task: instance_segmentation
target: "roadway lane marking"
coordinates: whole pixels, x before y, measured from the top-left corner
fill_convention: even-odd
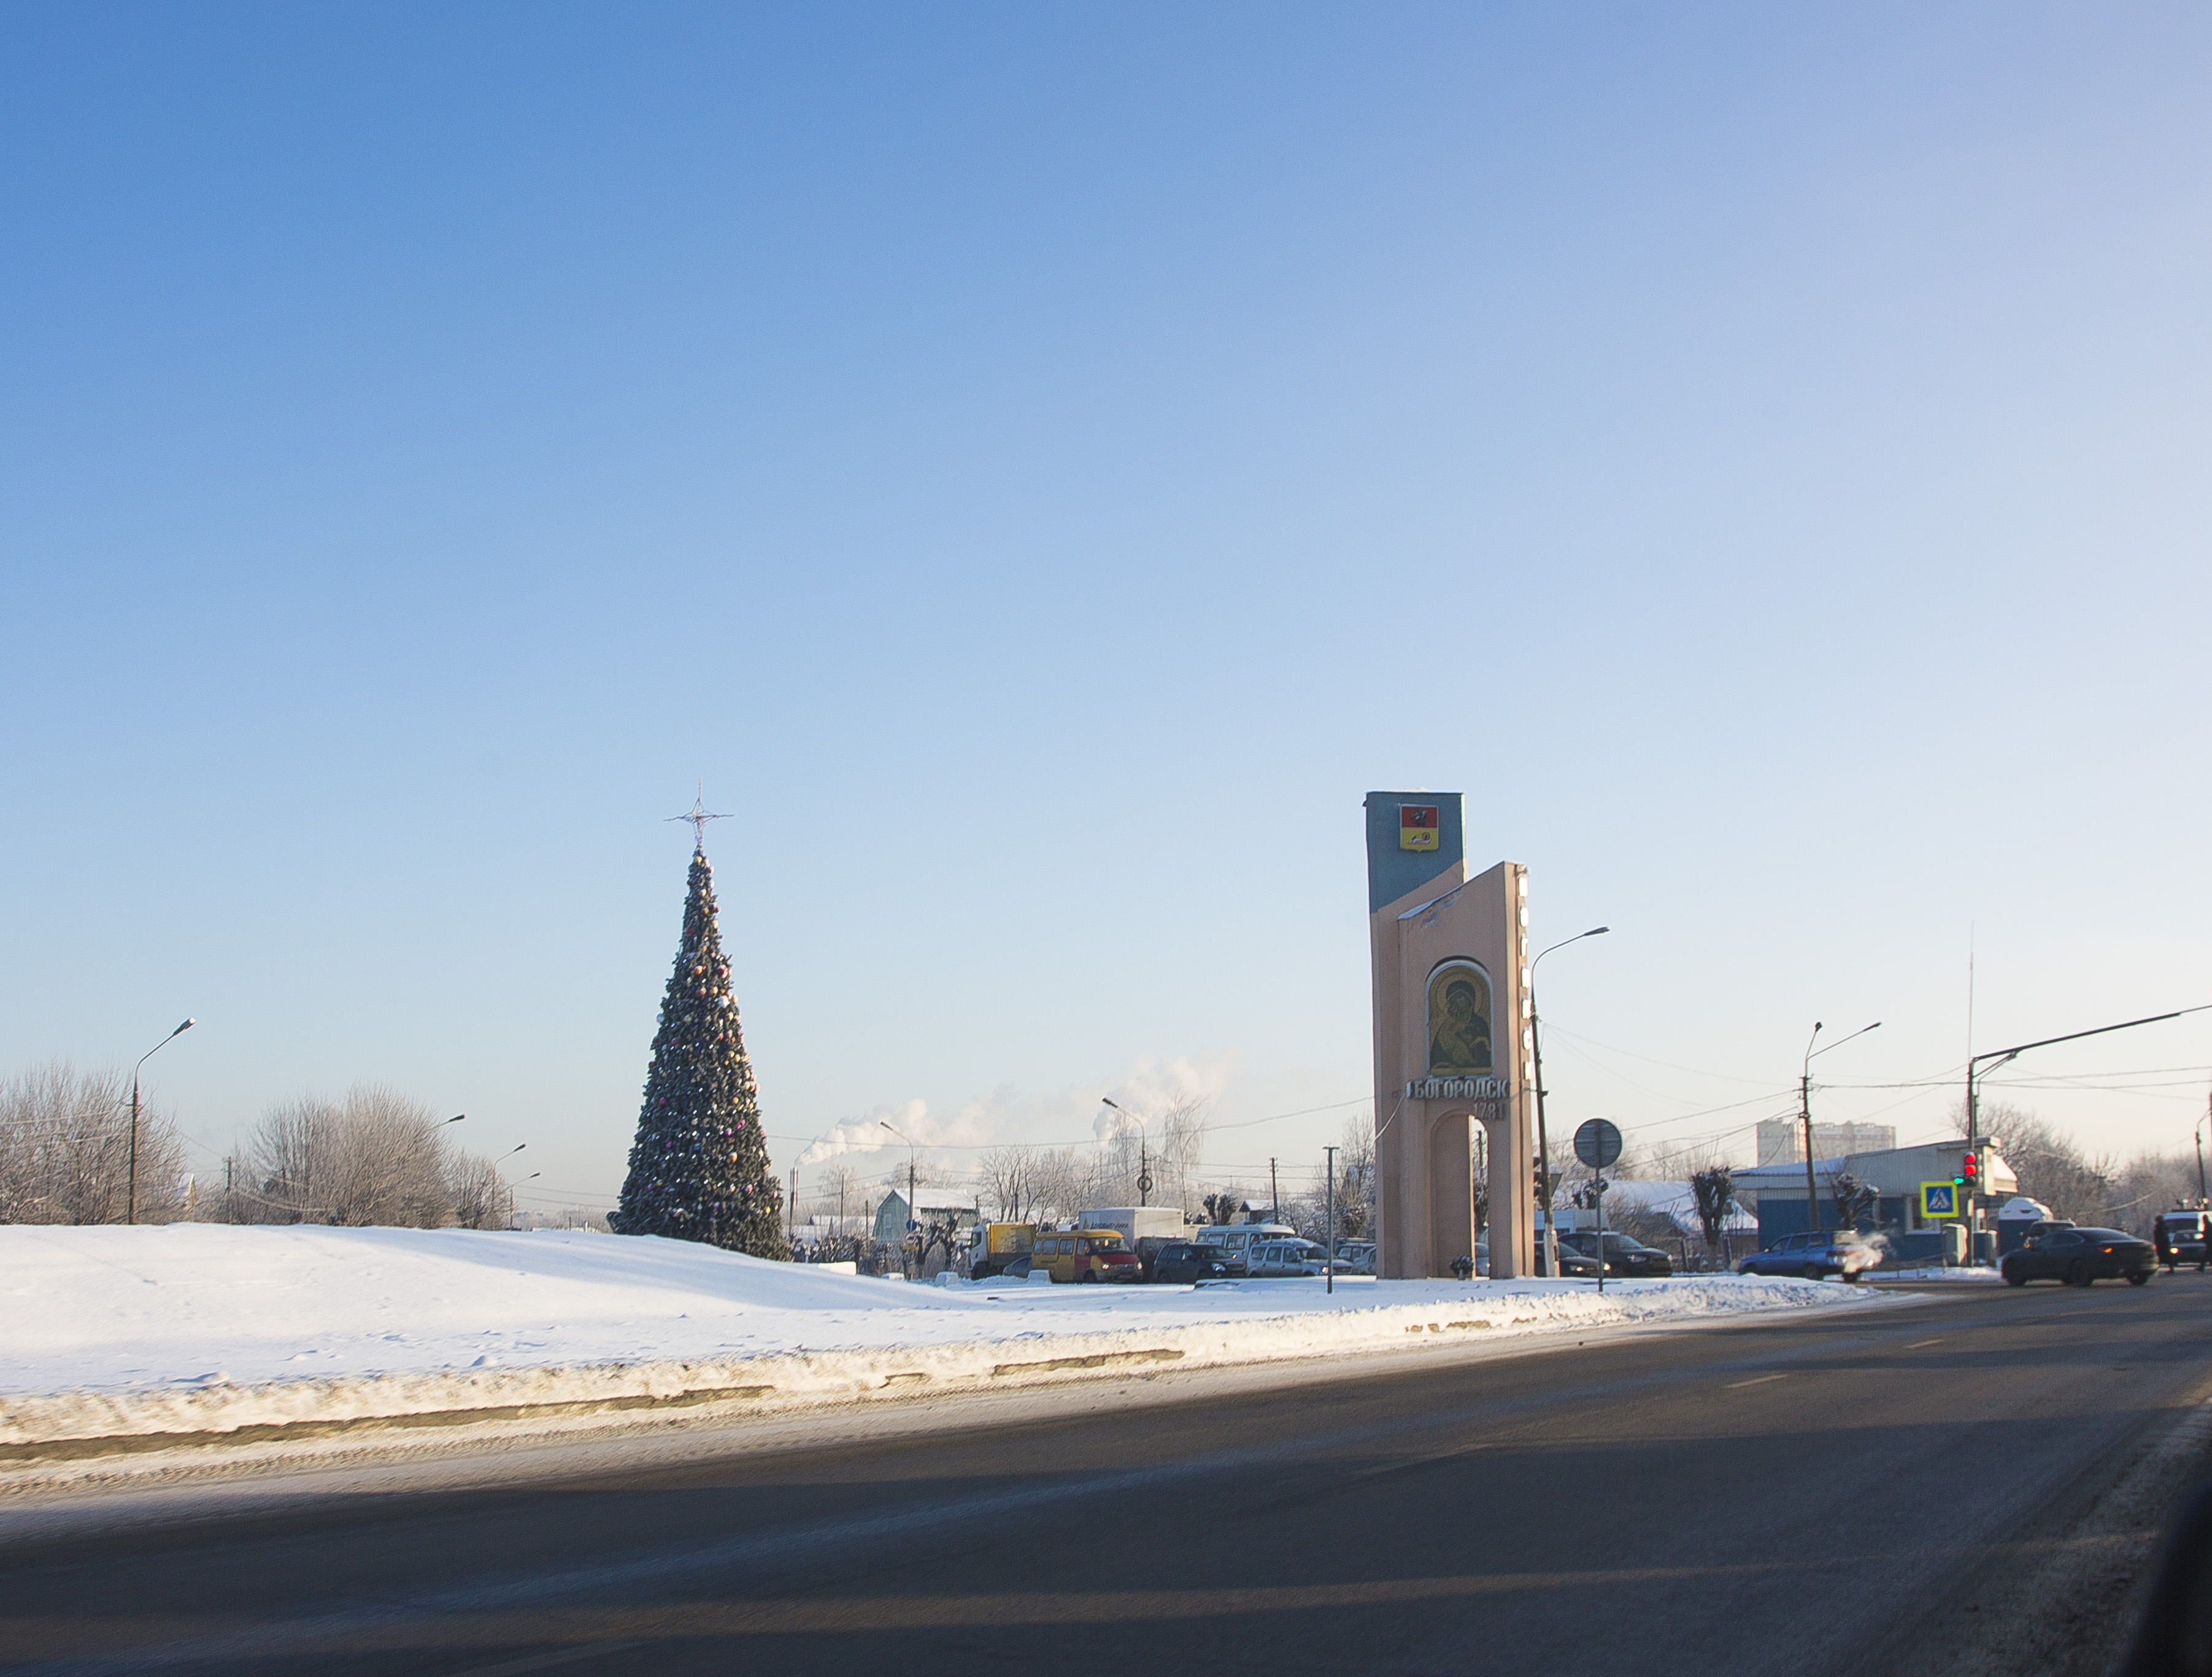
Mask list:
[[[506,1661],[493,1665],[471,1668],[456,1677],[511,1677],[516,1674],[537,1671],[598,1658],[644,1646],[640,1641],[603,1643]]]
[[[1920,1348],[1945,1343],[1948,1336],[1940,1336],[1911,1343],[1900,1348],[1906,1349]]]
[[[817,1599],[730,1598],[424,1614],[376,1609],[274,1623],[231,1636],[230,1644],[264,1656],[385,1654],[440,1654],[560,1641],[588,1655],[690,1638],[1129,1624],[1459,1601],[1534,1592],[1656,1583],[1691,1584],[1735,1579],[1785,1579],[1833,1563],[1784,1559],[1712,1565],[1464,1574],[1358,1581],[1318,1580],[1297,1584],[1091,1591],[1028,1591],[964,1595],[842,1595]],[[205,1661],[214,1636],[191,1644],[132,1647],[20,1668],[55,1677],[123,1674]],[[488,1677],[555,1666],[568,1649],[463,1669],[463,1677]]]
[[[1786,1373],[1777,1373],[1745,1381],[1729,1383],[1724,1389],[1738,1389],[1779,1380],[1787,1377]]]

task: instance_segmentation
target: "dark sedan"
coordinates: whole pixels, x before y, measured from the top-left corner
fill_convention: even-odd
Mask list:
[[[1220,1247],[1202,1243],[1176,1243],[1161,1246],[1154,1258],[1152,1279],[1160,1283],[1188,1285],[1205,1280],[1232,1279],[1244,1275],[1244,1262]]]
[[[1608,1275],[1627,1278],[1671,1277],[1671,1257],[1662,1249],[1646,1246],[1626,1236],[1607,1231],[1603,1236],[1606,1271]],[[1593,1230],[1562,1234],[1559,1239],[1563,1249],[1571,1248],[1583,1257],[1595,1261],[1597,1236]]]
[[[2005,1282],[2016,1286],[2035,1279],[2052,1279],[2084,1288],[2100,1279],[2120,1277],[2138,1286],[2148,1282],[2157,1267],[2157,1255],[2152,1243],[2116,1230],[2089,1227],[2056,1230],[2005,1256],[2000,1270]]]
[[[1568,1236],[1563,1234],[1558,1239],[1560,1273],[1563,1279],[1596,1279],[1598,1272],[1595,1260],[1574,1249]],[[1533,1240],[1534,1275],[1541,1276],[1547,1274],[1545,1243],[1540,1229]],[[1488,1274],[1488,1248],[1486,1241],[1478,1244],[1477,1259],[1482,1273]]]

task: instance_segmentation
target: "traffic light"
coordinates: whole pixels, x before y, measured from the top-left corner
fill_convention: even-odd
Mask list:
[[[1971,1149],[1963,1155],[1960,1165],[1960,1173],[1954,1177],[1954,1187],[1967,1190],[1978,1190],[1979,1183],[1978,1154]]]

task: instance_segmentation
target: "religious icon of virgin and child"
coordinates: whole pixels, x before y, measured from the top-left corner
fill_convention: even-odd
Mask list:
[[[1490,987],[1486,975],[1473,965],[1455,964],[1441,969],[1431,977],[1427,995],[1430,1036],[1429,1072],[1431,1076],[1457,1076],[1490,1072],[1493,1066],[1490,1026]]]

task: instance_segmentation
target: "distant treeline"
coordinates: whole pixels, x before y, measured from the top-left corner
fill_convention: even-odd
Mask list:
[[[363,1083],[337,1101],[310,1096],[277,1104],[264,1115],[235,1158],[196,1171],[185,1139],[161,1109],[142,1101],[137,1138],[137,1219],[149,1224],[190,1220],[265,1224],[494,1228],[507,1226],[514,1212],[512,1193],[492,1160],[457,1146],[450,1126],[428,1108],[381,1085]],[[0,1084],[0,1223],[58,1224],[120,1224],[129,1219],[131,1146],[129,1079],[118,1072],[85,1072],[59,1062]]]

